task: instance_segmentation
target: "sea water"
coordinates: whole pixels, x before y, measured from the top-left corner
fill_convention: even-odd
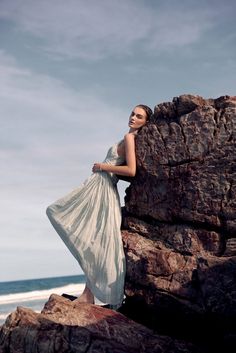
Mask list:
[[[16,310],[17,306],[21,306],[33,309],[34,311],[39,312],[43,309],[45,303],[51,294],[56,294],[61,295],[64,293],[76,296],[78,296],[82,293],[85,286],[85,275],[78,275],[76,276],[70,276],[46,278],[32,279],[22,280],[7,282],[0,282],[0,326],[4,323],[8,315],[12,312]]]

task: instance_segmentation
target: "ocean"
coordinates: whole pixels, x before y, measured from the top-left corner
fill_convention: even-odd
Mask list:
[[[82,292],[85,286],[85,275],[77,275],[75,276],[68,276],[47,278],[43,278],[22,280],[7,282],[0,282],[0,326],[4,323],[7,317],[11,312],[15,311],[17,306],[21,306],[25,307],[30,308],[37,312],[40,312],[51,294],[54,293],[60,295],[64,293],[72,295],[79,296]]]

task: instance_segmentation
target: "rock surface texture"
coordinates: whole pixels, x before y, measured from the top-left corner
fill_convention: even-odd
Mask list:
[[[126,191],[125,204],[123,212],[122,234],[127,263],[127,269],[125,291],[126,297],[123,305],[118,312],[88,304],[76,304],[69,300],[56,295],[52,295],[40,315],[27,308],[19,308],[8,317],[0,332],[0,353],[17,353],[92,352],[120,353],[147,352],[154,353],[235,352],[236,342],[236,150],[236,97],[223,96],[216,99],[204,99],[198,96],[182,95],[170,102],[157,105],[149,123],[143,127],[136,139],[137,163],[137,174]]]
[[[7,353],[96,353],[100,352],[109,353],[131,353],[144,352],[156,353],[169,352],[173,353],[190,352],[201,352],[192,345],[179,340],[174,340],[170,338],[163,336],[154,335],[152,331],[141,325],[127,318],[120,313],[91,304],[74,304],[70,300],[54,294],[49,299],[40,315],[29,309],[20,307],[13,313],[8,318],[0,333],[0,353]]]
[[[157,105],[150,123],[144,126],[136,140],[138,173],[126,191],[125,206],[123,220],[123,238],[127,260],[126,293],[127,297],[123,312],[140,322],[161,332],[203,341],[226,347],[236,346],[236,161],[236,97],[223,96],[217,99],[204,99],[198,96],[184,95],[174,98],[172,102]],[[211,338],[209,331],[209,326],[214,330]]]

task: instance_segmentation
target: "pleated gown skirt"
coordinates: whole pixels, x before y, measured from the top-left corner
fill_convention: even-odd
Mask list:
[[[96,298],[104,303],[108,303],[115,306],[119,306],[122,302],[124,294],[125,260],[120,228],[121,224],[121,209],[119,196],[115,179],[111,174],[104,172],[98,172],[93,174],[80,187],[75,189],[49,206],[46,211],[48,217],[53,226],[61,238],[80,265],[85,274],[88,286]]]

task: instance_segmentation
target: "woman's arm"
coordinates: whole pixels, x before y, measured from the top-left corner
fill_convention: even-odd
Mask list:
[[[126,165],[119,166],[111,165],[104,163],[95,163],[93,167],[93,172],[102,171],[104,171],[125,176],[131,176],[131,177],[135,176],[136,172],[136,165],[135,144],[135,138],[134,134],[130,133],[127,133],[124,138],[125,148],[125,153]]]

